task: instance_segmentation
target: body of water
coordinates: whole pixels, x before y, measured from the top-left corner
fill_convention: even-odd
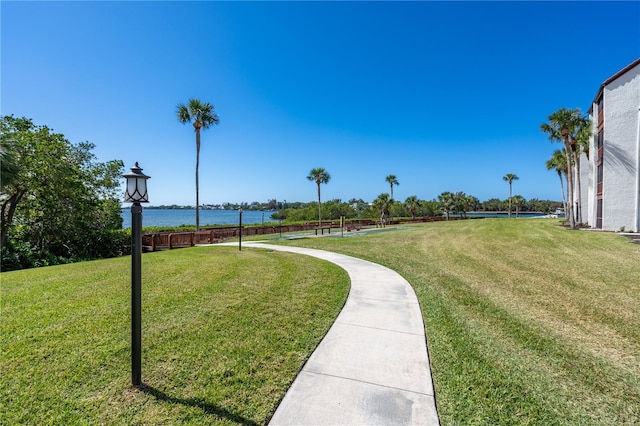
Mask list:
[[[173,226],[188,225],[195,226],[195,209],[143,209],[143,227],[150,226]],[[221,225],[238,224],[239,218],[238,210],[200,210],[200,226],[213,225]],[[272,222],[276,220],[270,218],[273,212],[265,211],[243,211],[242,220],[243,224],[259,224],[263,222]],[[123,228],[131,228],[131,214],[130,209],[124,207],[121,211],[123,219]]]
[[[150,226],[173,226],[188,225],[195,226],[195,209],[143,209],[143,227]],[[239,215],[237,210],[200,210],[200,226],[215,225],[223,225],[238,224]],[[243,224],[247,225],[252,224],[260,224],[264,222],[276,222],[276,220],[271,218],[272,211],[243,211]],[[508,213],[484,212],[467,213],[467,217],[508,217]],[[124,207],[121,211],[123,219],[123,228],[131,228],[131,216],[130,209]],[[544,216],[544,213],[530,213],[520,213],[518,217],[535,217]],[[515,218],[515,212],[511,214]],[[460,216],[451,214],[451,216]]]

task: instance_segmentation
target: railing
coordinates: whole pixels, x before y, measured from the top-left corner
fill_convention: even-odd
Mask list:
[[[179,248],[190,247],[201,244],[211,244],[218,243],[231,238],[237,238],[239,234],[239,227],[222,227],[208,228],[200,231],[178,232],[165,232],[142,235],[144,251],[169,250]],[[303,224],[271,225],[242,227],[242,236],[251,236],[317,230],[318,222],[309,222]],[[446,217],[425,217],[412,219],[399,219],[388,221],[386,225],[406,223],[416,223],[446,220]],[[367,226],[379,226],[379,221],[371,220],[355,220],[347,222],[346,229],[360,229]],[[340,228],[339,222],[331,221],[324,221],[320,226],[324,228]],[[458,219],[452,216],[450,220]]]

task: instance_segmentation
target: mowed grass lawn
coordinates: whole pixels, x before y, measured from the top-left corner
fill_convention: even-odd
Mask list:
[[[351,238],[320,238],[295,241],[287,244],[326,249],[374,261],[396,270],[410,282],[418,295],[424,318],[439,413],[443,425],[469,424],[480,425],[640,425],[640,247],[613,233],[566,230],[554,219],[484,219],[432,223]]]
[[[261,424],[268,420],[293,377],[334,320],[348,292],[348,276],[335,266],[304,256],[246,248],[204,247],[143,255],[143,380],[147,387],[141,391],[129,389],[130,258],[125,258],[2,274],[0,423],[51,424]],[[430,223],[349,238],[332,237],[295,240],[284,244],[326,249],[378,262],[401,273],[417,291],[424,317],[439,412],[443,425],[471,424],[484,425],[611,425],[640,424],[640,247],[615,234],[566,230],[554,219],[487,219]]]
[[[263,424],[268,420],[300,368],[329,328],[346,300],[350,283],[347,274],[338,267],[316,259],[289,254],[246,250],[241,252],[231,247],[198,247],[143,255],[143,325],[142,390],[131,389],[130,318],[130,257],[12,272],[1,274],[0,381],[0,424],[53,425],[102,424],[134,425],[219,424]]]

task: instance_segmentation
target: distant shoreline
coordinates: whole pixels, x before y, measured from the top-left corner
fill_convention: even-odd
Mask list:
[[[146,206],[146,205],[142,208],[152,210],[191,210],[195,211],[195,206],[166,206],[162,205],[158,206],[151,206],[153,205]],[[239,208],[221,208],[217,207],[205,206],[201,206],[199,210],[231,211],[237,211]],[[248,206],[242,206],[243,210],[248,211],[277,211],[275,210],[268,210],[262,209],[258,207]],[[120,209],[127,209],[131,206],[127,205],[122,205]]]
[[[143,218],[143,226],[165,226],[178,227],[183,225],[188,226],[195,226],[195,208],[174,209],[156,208],[148,207],[144,206],[142,214]],[[228,225],[236,225],[239,221],[239,213],[237,210],[225,209],[200,209],[200,226]],[[243,224],[247,225],[254,224],[260,224],[266,222],[272,222],[271,216],[274,211],[256,210],[245,210],[243,206]],[[123,220],[123,229],[131,228],[131,215],[128,208],[120,209]]]

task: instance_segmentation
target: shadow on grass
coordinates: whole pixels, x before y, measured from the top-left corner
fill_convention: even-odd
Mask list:
[[[252,420],[247,419],[241,416],[231,412],[223,408],[206,402],[200,399],[194,399],[192,398],[186,399],[170,396],[159,390],[147,385],[144,384],[138,389],[142,392],[152,396],[161,401],[193,407],[199,408],[209,415],[214,415],[231,421],[239,424],[251,426],[258,426],[259,424]]]

